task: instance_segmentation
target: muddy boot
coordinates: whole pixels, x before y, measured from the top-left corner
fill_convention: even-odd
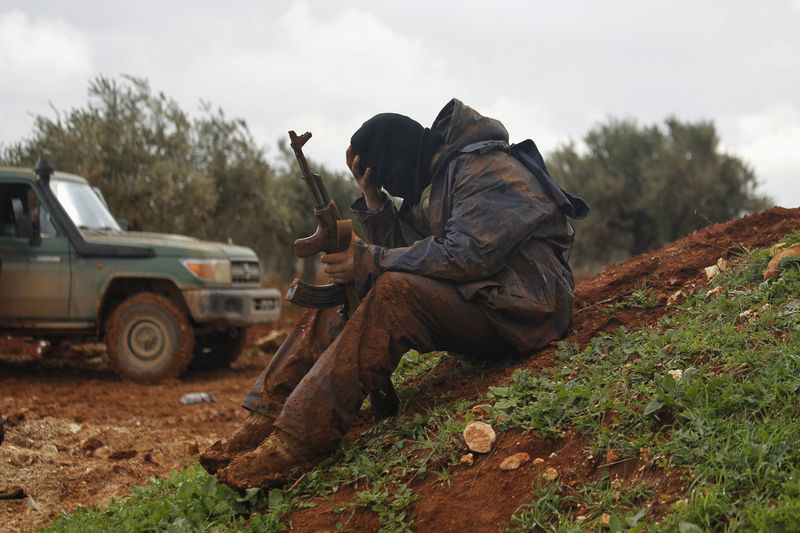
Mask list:
[[[254,449],[271,434],[274,426],[274,419],[252,411],[245,421],[227,441],[218,441],[202,453],[198,459],[201,464],[211,475],[228,465],[233,458],[237,455]]]
[[[289,474],[296,469],[309,470],[321,458],[300,442],[281,430],[277,429],[257,448],[252,451],[238,456],[230,462],[228,466],[220,471],[218,475],[218,480],[237,490],[243,490],[253,487],[267,488],[280,486],[286,483]]]

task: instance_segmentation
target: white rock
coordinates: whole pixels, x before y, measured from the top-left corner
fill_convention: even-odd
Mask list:
[[[706,297],[710,297],[724,292],[724,290],[722,286],[717,286],[710,290],[706,293]]]
[[[490,425],[479,421],[473,421],[467,425],[463,433],[463,436],[468,447],[471,451],[479,453],[487,453],[491,450],[496,439],[496,433]]]
[[[44,444],[46,445],[42,446],[41,451],[42,455],[49,456],[54,456],[58,455],[58,450],[56,446],[52,444]]]
[[[680,299],[683,295],[683,294],[682,290],[679,290],[674,293],[668,297],[667,304],[668,305],[676,305]]]
[[[710,280],[721,272],[719,266],[715,265],[711,265],[713,266],[706,267],[704,270],[708,280]]]
[[[529,461],[530,461],[530,457],[528,453],[522,452],[511,455],[503,460],[500,465],[500,470],[513,470],[518,468]]]
[[[543,473],[542,476],[546,481],[553,481],[558,478],[559,474],[558,470],[552,467],[548,467]]]

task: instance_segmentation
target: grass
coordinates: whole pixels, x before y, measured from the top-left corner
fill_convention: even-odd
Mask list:
[[[558,364],[535,374],[517,370],[509,383],[491,387],[485,397],[458,400],[412,416],[402,415],[376,425],[286,491],[250,492],[241,496],[218,484],[197,466],[133,490],[129,496],[105,509],[83,510],[55,521],[46,531],[136,530],[141,531],[280,531],[286,529],[288,513],[326,501],[333,503],[342,518],[334,530],[347,531],[352,513],[359,509],[373,512],[386,532],[414,530],[412,482],[428,478],[446,484],[462,450],[461,432],[470,419],[469,408],[478,403],[490,404],[489,413],[496,430],[529,429],[546,438],[560,439],[568,429],[576,430],[586,442],[586,453],[599,457],[613,449],[621,458],[640,458],[645,448],[652,468],[662,474],[643,481],[618,480],[601,467],[575,487],[534,478],[528,500],[512,515],[510,531],[796,531],[800,522],[800,367],[800,269],[791,268],[775,281],[761,282],[769,254],[758,249],[731,262],[735,267],[713,279],[715,286],[690,294],[678,310],[651,327],[600,335],[582,347],[561,343],[557,352]],[[399,387],[425,376],[446,353],[408,353],[394,379]],[[632,307],[657,305],[646,284],[622,305]],[[674,473],[679,481],[668,492],[660,485],[667,473]],[[800,234],[794,233],[785,242],[800,242]],[[419,392],[403,390],[404,400]],[[347,488],[352,496],[336,498]]]

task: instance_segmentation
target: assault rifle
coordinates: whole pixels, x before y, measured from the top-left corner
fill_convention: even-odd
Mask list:
[[[310,131],[299,136],[293,131],[289,131],[290,143],[299,164],[302,176],[310,191],[314,202],[314,215],[317,220],[317,227],[315,233],[309,237],[298,239],[294,242],[294,250],[297,257],[302,258],[309,257],[320,252],[335,253],[346,250],[349,245],[352,233],[352,220],[343,220],[335,203],[329,196],[320,176],[311,172],[302,150],[303,145],[312,137]],[[290,287],[285,298],[294,304],[309,308],[324,308],[335,307],[347,303],[351,313],[357,308],[359,302],[353,285],[349,284],[345,286],[333,283],[320,286],[310,285],[295,278]]]
[[[334,253],[346,250],[349,246],[352,234],[352,220],[342,220],[336,204],[329,196],[320,176],[311,172],[301,147],[313,136],[309,131],[299,136],[293,131],[289,131],[290,143],[300,167],[302,176],[310,191],[314,202],[314,215],[317,220],[316,232],[309,237],[298,239],[293,243],[296,256],[300,258],[309,257],[319,252]],[[331,283],[326,285],[316,286],[294,279],[287,292],[286,299],[294,304],[309,308],[328,308],[347,304],[349,316],[356,310],[360,302],[353,284],[344,285]],[[384,385],[369,395],[375,420],[395,415],[399,408],[399,399],[390,379]]]

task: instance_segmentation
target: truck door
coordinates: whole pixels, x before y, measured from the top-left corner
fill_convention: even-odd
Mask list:
[[[56,228],[46,207],[30,184],[21,182],[15,183],[0,183],[0,255],[3,261],[0,276],[0,321],[7,324],[41,322],[66,321],[68,317],[71,281],[70,268],[70,247],[67,237]],[[37,218],[41,229],[41,243],[31,243],[30,229]]]

